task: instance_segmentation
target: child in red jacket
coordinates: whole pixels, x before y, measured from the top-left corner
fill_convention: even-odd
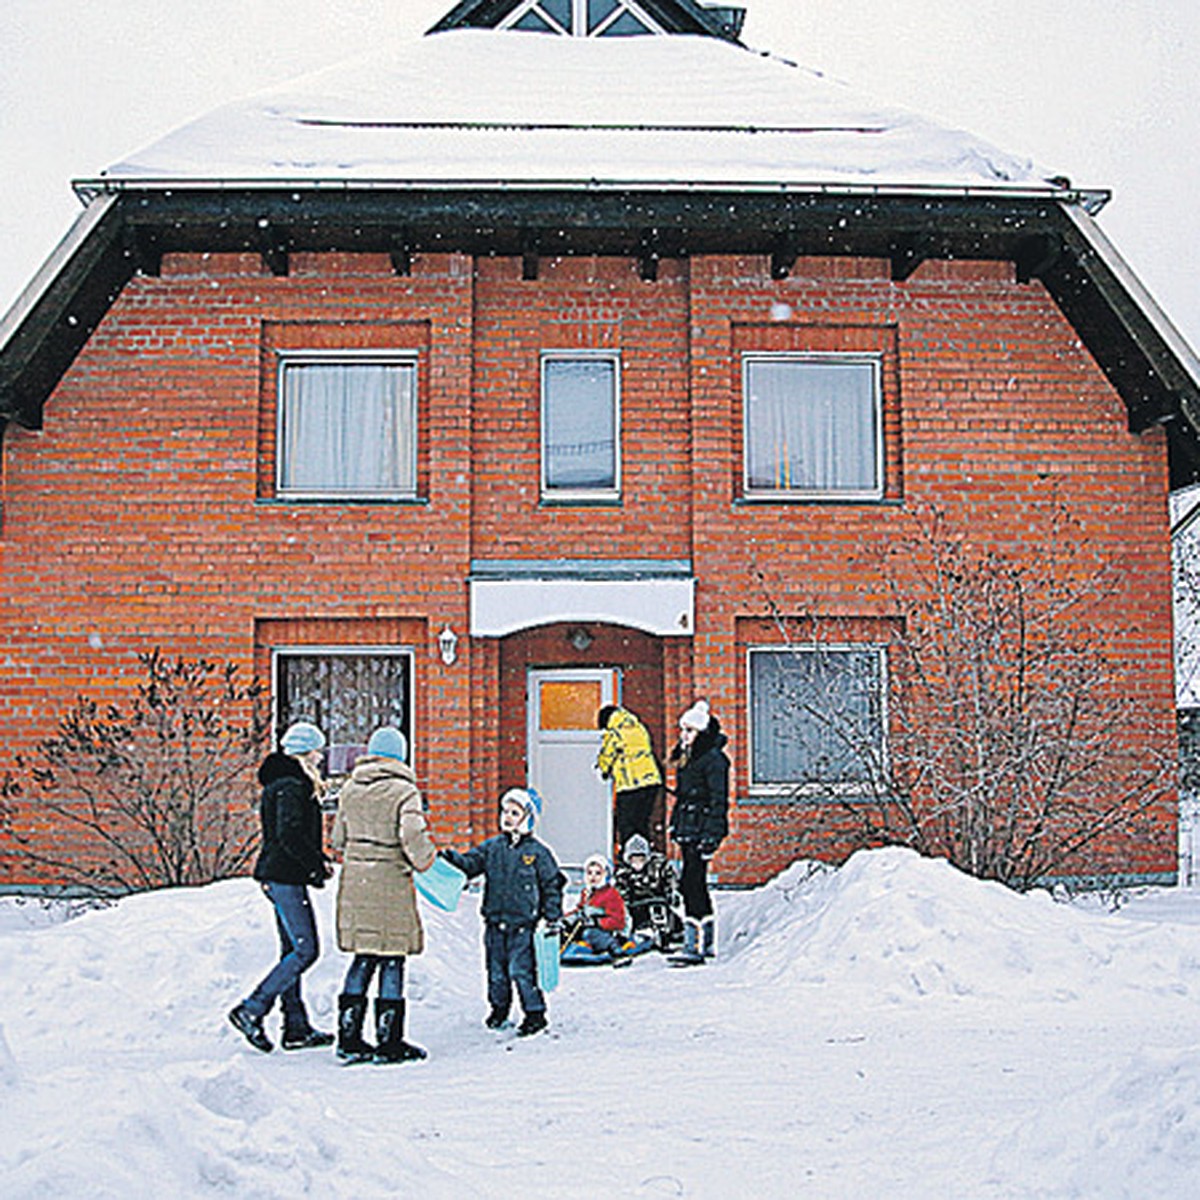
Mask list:
[[[583,887],[577,905],[566,914],[565,923],[579,931],[573,936],[597,953],[608,953],[616,957],[624,955],[632,947],[625,935],[627,916],[625,902],[611,882],[611,869],[606,859],[597,854],[585,859]]]

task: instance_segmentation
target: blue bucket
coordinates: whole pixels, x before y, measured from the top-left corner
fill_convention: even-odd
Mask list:
[[[414,873],[414,883],[423,898],[436,907],[448,913],[455,910],[466,883],[466,875],[451,863],[439,855],[427,871]]]
[[[560,942],[557,934],[550,934],[541,929],[534,931],[534,944],[539,987],[544,991],[552,991],[558,986],[560,969]]]

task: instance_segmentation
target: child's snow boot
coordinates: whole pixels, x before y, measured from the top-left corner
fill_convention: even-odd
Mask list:
[[[668,962],[676,966],[683,966],[704,963],[704,957],[700,944],[700,921],[690,917],[684,917],[684,945],[668,958]]]
[[[493,1005],[489,1013],[484,1022],[485,1026],[490,1029],[497,1030],[502,1028],[508,1020],[509,1010],[506,1006]]]
[[[522,1038],[534,1035],[548,1028],[548,1021],[544,1010],[526,1013],[517,1031],[517,1035]]]
[[[367,1001],[365,996],[342,994],[338,996],[338,1017],[337,1058],[350,1063],[368,1061],[374,1053],[374,1048],[362,1038],[362,1028],[366,1011]]]
[[[701,955],[706,958],[716,957],[716,919],[714,914],[702,919],[701,926]]]
[[[427,1052],[422,1048],[403,1040],[406,1005],[404,1000],[385,1000],[377,999],[375,1003],[377,1044],[373,1059],[374,1063],[387,1064],[420,1060],[427,1057]]]

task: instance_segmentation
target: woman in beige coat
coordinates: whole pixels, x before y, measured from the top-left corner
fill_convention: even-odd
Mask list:
[[[407,759],[407,741],[400,731],[386,726],[372,733],[365,756],[359,759],[341,792],[331,842],[344,855],[337,896],[337,936],[340,949],[354,954],[338,1002],[338,1057],[346,1061],[403,1062],[426,1057],[426,1051],[404,1040],[405,1004],[403,993],[405,956],[422,952],[424,941],[412,874],[430,868],[437,852],[428,832],[423,802]],[[375,1004],[377,1045],[373,1047],[362,1038],[368,986],[378,970],[379,980]]]

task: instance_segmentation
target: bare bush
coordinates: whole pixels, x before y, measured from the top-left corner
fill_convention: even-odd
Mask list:
[[[244,872],[257,839],[256,820],[246,797],[252,794],[252,774],[270,730],[260,683],[241,684],[235,665],[165,657],[157,650],[138,655],[143,674],[127,703],[103,705],[82,696],[60,720],[55,734],[39,743],[30,761],[20,760],[2,789],[13,813],[27,813],[32,820],[11,819],[0,835],[20,861],[44,877],[90,894],[109,895],[161,887],[200,884]]]
[[[805,776],[795,781],[792,799],[808,803],[802,854],[837,836],[850,848],[898,843],[949,860],[970,874],[1024,888],[1061,873],[1114,875],[1114,844],[1129,846],[1158,815],[1174,784],[1173,750],[1168,736],[1148,737],[1147,730],[1163,729],[1163,712],[1149,710],[1139,688],[1110,654],[1112,624],[1094,623],[1101,604],[1111,605],[1111,575],[1105,565],[1089,560],[1086,545],[1057,509],[1048,529],[1029,542],[1043,549],[1012,558],[994,548],[976,548],[948,530],[944,517],[934,512],[915,520],[912,536],[890,549],[878,566],[891,597],[891,620],[884,622],[886,671],[873,714],[861,702],[850,705],[844,677],[823,688],[821,659],[847,640],[838,620],[811,611],[795,617],[783,614],[766,581],[768,607],[786,643],[805,658],[803,685],[775,702],[781,724],[820,730],[825,752],[807,757]]]

